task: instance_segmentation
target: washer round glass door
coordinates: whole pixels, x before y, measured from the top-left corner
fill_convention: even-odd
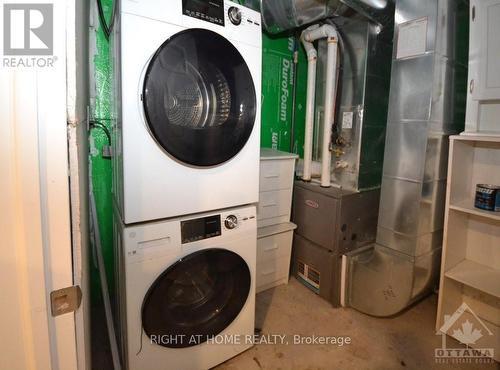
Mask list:
[[[176,34],[166,41],[157,51],[150,62],[145,75],[142,98],[146,120],[150,131],[160,146],[173,157],[182,162],[196,166],[212,166],[220,164],[234,157],[245,145],[251,134],[256,119],[256,100],[255,89],[251,74],[242,56],[230,42],[220,35],[212,31],[200,29],[192,29]]]
[[[149,336],[153,343],[172,348],[182,348],[197,345],[220,333],[231,324],[241,311],[246,302],[250,290],[251,280],[250,271],[245,261],[238,254],[222,249],[209,249],[191,254],[175,263],[157,278],[145,296],[142,307],[142,323],[145,333]]]

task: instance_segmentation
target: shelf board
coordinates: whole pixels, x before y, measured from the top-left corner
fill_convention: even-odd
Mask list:
[[[486,133],[483,135],[479,134],[463,133],[459,135],[454,135],[450,136],[450,139],[460,141],[483,142],[500,143],[500,132],[495,132],[493,133]]]
[[[446,277],[496,297],[500,299],[500,270],[495,269],[469,260],[464,260],[445,273]]]
[[[474,201],[470,199],[468,200],[461,201],[450,204],[449,208],[453,210],[470,214],[486,218],[500,222],[500,212],[488,211],[484,210],[474,207]]]

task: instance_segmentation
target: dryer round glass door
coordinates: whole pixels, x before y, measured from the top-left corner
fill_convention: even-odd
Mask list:
[[[195,166],[214,166],[231,159],[244,147],[252,132],[256,116],[256,99],[254,83],[250,72],[241,54],[227,39],[212,31],[200,29],[191,29],[174,35],[161,46],[152,58],[146,71],[142,96],[145,115],[150,131],[159,145],[172,156],[182,162]]]
[[[177,262],[160,275],[150,288],[144,299],[142,309],[142,324],[145,332],[152,342],[165,347],[176,348],[190,347],[199,344],[220,333],[231,324],[245,305],[250,290],[251,280],[250,271],[245,261],[238,254],[222,249],[208,249],[191,254]]]

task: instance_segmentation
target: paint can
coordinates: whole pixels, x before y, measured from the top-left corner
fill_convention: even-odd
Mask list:
[[[476,188],[475,207],[485,210],[491,211],[495,211],[500,212],[500,186],[485,184],[477,184]]]

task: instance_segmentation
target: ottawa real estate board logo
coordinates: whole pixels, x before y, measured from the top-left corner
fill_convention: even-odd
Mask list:
[[[53,4],[47,3],[3,3],[3,55],[2,67],[52,67],[56,58],[53,56],[54,48],[54,21]]]
[[[495,349],[491,348],[491,344],[496,342],[494,334],[483,320],[478,317],[466,303],[464,303],[451,315],[445,315],[443,324],[436,334],[442,336],[442,343],[441,348],[435,348],[435,358],[437,363],[446,364],[483,364],[494,363]],[[448,346],[446,340],[447,335],[451,336],[461,343],[463,346]]]

